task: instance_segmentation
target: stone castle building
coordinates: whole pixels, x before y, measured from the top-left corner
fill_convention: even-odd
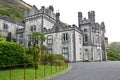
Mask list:
[[[23,26],[14,22],[12,22],[3,18],[0,18],[0,28],[1,32],[5,37],[8,32],[12,32],[13,39],[17,42],[22,44],[26,46],[28,45],[28,42],[30,39],[28,35],[32,33],[33,32],[40,32],[44,33],[46,38],[45,42],[43,42],[44,45],[48,47],[48,52],[50,53],[61,54],[68,60],[72,62],[81,61],[106,61],[107,59],[107,52],[106,54],[108,39],[109,38],[105,37],[105,31],[106,33],[104,22],[103,22],[100,24],[95,21],[95,12],[93,11],[88,12],[88,19],[84,18],[83,17],[81,12],[78,12],[78,26],[74,25],[67,25],[61,22],[60,19],[60,13],[54,13],[54,9],[52,5],[47,8],[46,9],[43,5],[40,10],[34,6],[33,6],[30,11],[25,11],[25,27],[23,24]],[[6,29],[6,31],[3,30]],[[7,28],[6,26],[7,24]]]

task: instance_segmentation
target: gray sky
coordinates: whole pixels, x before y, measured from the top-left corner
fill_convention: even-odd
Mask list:
[[[96,17],[96,21],[100,23],[103,21],[105,22],[106,30],[106,35],[111,43],[111,41],[120,41],[120,19],[119,21],[120,17],[120,1],[118,0],[23,0],[26,2],[32,5],[36,5],[37,8],[40,9],[42,5],[43,6],[48,7],[49,5],[53,5],[54,9],[54,12],[59,11],[60,13],[60,17],[61,21],[67,23],[71,25],[72,24],[76,24],[76,25],[78,24],[78,20],[77,15],[79,11],[83,13],[83,17],[88,17],[88,11],[94,10],[95,12]]]

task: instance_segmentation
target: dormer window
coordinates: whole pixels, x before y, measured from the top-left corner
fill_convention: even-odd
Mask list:
[[[8,26],[9,25],[5,24],[3,26],[3,31],[8,31]]]

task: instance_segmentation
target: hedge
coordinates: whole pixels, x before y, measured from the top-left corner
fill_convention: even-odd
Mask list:
[[[28,63],[32,63],[32,58],[30,54],[29,56],[25,54],[25,50],[23,46],[19,44],[11,42],[2,42],[1,40],[0,45],[0,66],[5,67],[8,65],[21,64]]]

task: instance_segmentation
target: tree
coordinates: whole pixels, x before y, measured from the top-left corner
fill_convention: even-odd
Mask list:
[[[43,40],[44,42],[46,38],[45,37],[43,33],[37,32],[33,32],[32,34],[28,35],[31,39],[32,44],[33,42],[33,46],[34,48],[35,44],[38,44],[40,40],[42,42]]]
[[[41,48],[39,44],[36,44],[34,48],[34,54],[33,58],[35,66],[35,69],[38,69],[38,67],[40,60],[41,52]]]
[[[39,65],[41,52],[41,48],[39,42],[42,41],[40,42],[45,41],[46,38],[45,37],[43,33],[35,32],[34,32],[28,36],[31,38],[31,42],[33,43],[33,52],[34,50],[33,55],[34,65],[35,69],[35,74],[37,74],[37,72],[36,69],[37,70]],[[36,76],[35,77],[36,79]]]
[[[35,44],[34,51],[33,59],[34,61],[35,72],[36,76],[35,74],[35,80],[37,78],[36,74],[37,76],[37,70],[39,65],[41,52],[40,45],[39,44]]]
[[[11,40],[11,32],[9,32],[7,36],[6,41],[11,42],[12,38]]]

